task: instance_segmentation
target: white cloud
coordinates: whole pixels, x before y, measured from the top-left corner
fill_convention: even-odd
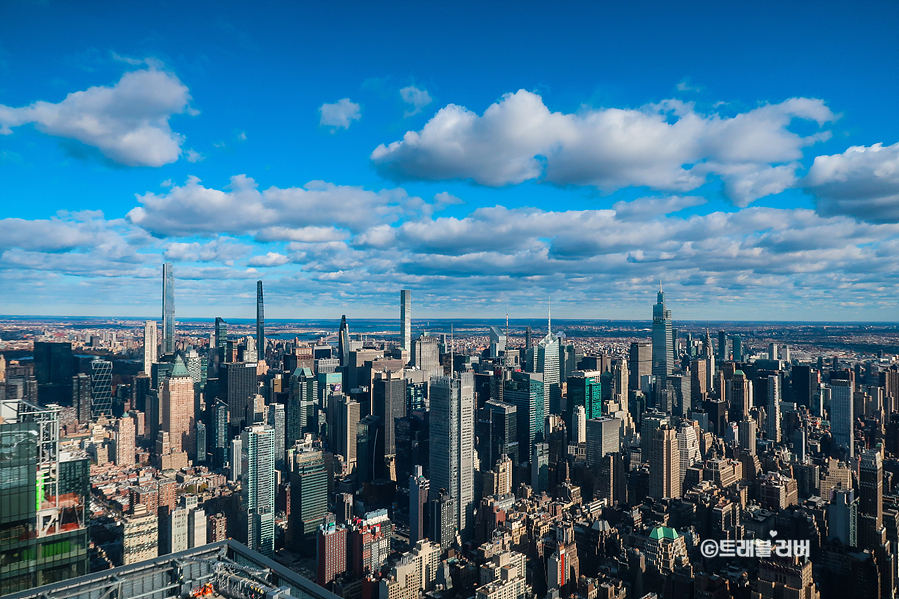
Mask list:
[[[206,157],[192,149],[189,149],[186,154],[186,158],[188,162],[194,163],[204,161]]]
[[[126,73],[113,87],[99,86],[69,94],[63,101],[55,104],[39,100],[26,107],[16,108],[0,105],[0,133],[11,134],[14,127],[34,122],[37,129],[49,135],[76,140],[97,149],[110,160],[130,166],[159,166],[176,161],[180,157],[183,137],[170,129],[169,120],[172,115],[187,112],[196,113],[189,108],[190,96],[187,89],[174,74],[152,67],[147,69]]]
[[[235,260],[242,258],[249,252],[250,248],[227,238],[220,238],[206,243],[194,242],[190,243],[174,242],[167,244],[164,254],[165,259],[174,262],[221,262],[227,264],[233,264]]]
[[[130,222],[156,235],[179,236],[258,233],[262,240],[285,239],[311,239],[336,238],[336,228],[360,231],[379,224],[393,222],[401,215],[420,210],[429,205],[419,198],[410,196],[402,189],[368,191],[358,187],[340,186],[320,181],[312,181],[301,187],[280,189],[274,186],[260,192],[254,180],[243,175],[231,177],[231,183],[225,191],[204,187],[196,177],[190,177],[184,186],[174,186],[162,195],[153,193],[137,196],[142,205],[129,211],[126,218]]]
[[[818,156],[802,182],[805,189],[817,196],[817,209],[823,215],[846,215],[873,222],[899,223],[899,143],[884,147],[879,143],[869,147],[859,146],[850,147],[842,154]]]
[[[269,252],[265,255],[259,256],[254,256],[249,259],[248,264],[249,266],[258,267],[272,267],[284,265],[289,263],[290,259],[286,256],[276,252]]]
[[[241,141],[245,141],[247,140],[247,136],[245,132],[242,131],[237,137],[238,140]]]
[[[811,120],[821,126],[835,118],[822,100],[795,98],[773,105],[767,105],[730,117],[696,112],[691,104],[670,100],[636,109],[585,109],[575,114],[551,113],[539,95],[521,90],[488,107],[482,116],[454,104],[444,107],[418,132],[408,131],[400,141],[378,146],[370,156],[380,173],[395,179],[429,180],[470,179],[482,185],[501,186],[542,178],[555,184],[593,186],[607,193],[629,186],[645,186],[659,190],[679,192],[690,191],[704,184],[710,175],[719,175],[726,181],[725,190],[736,204],[744,205],[762,195],[779,192],[793,182],[795,165],[805,146],[827,138],[827,132],[803,137],[788,130],[793,119]]]
[[[399,92],[403,101],[411,106],[412,110],[404,112],[404,119],[420,113],[423,108],[432,102],[432,99],[427,91],[419,89],[414,86],[409,86],[399,90]]]
[[[359,104],[351,102],[349,98],[344,98],[333,104],[324,103],[319,109],[321,115],[320,126],[327,126],[335,129],[340,128],[348,129],[352,121],[361,119],[361,108]]]
[[[643,198],[627,202],[623,201],[616,202],[612,207],[618,219],[623,220],[637,220],[644,221],[649,219],[674,213],[690,208],[707,204],[707,199],[696,196],[673,196],[664,198]]]

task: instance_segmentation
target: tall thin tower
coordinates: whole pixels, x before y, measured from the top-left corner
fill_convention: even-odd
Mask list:
[[[152,364],[157,361],[157,326],[155,321],[147,320],[144,325],[144,349],[143,372],[149,375],[151,371]]]
[[[173,265],[170,263],[163,263],[163,312],[162,317],[163,329],[162,354],[170,354],[174,352],[174,330],[175,326],[174,319],[175,315],[174,294],[174,286]]]
[[[257,345],[258,359],[264,361],[265,357],[265,344],[264,321],[264,309],[263,288],[263,284],[260,279],[257,283],[257,305],[256,328],[256,341]]]
[[[666,309],[664,293],[660,281],[660,286],[657,298],[657,303],[653,307],[652,346],[652,373],[658,382],[663,383],[667,380],[667,376],[672,373],[674,365],[673,339],[671,315],[671,311]]]
[[[412,347],[411,342],[411,324],[412,318],[411,313],[412,303],[410,290],[401,290],[400,299],[400,314],[403,339],[403,348],[411,352]]]

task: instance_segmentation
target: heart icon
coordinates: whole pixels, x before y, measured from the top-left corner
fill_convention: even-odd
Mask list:
[[[771,530],[770,532],[769,530],[769,535],[773,538],[777,536],[778,532],[775,530]]]

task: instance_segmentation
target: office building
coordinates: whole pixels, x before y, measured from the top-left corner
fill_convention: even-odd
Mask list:
[[[474,429],[475,420],[473,375],[469,372],[462,372],[453,377],[435,377],[431,379],[430,460],[430,477],[432,497],[444,488],[454,500],[455,524],[465,542],[471,538],[473,525],[474,497]]]
[[[620,451],[621,420],[614,418],[595,418],[586,420],[586,452],[587,466],[593,468],[598,467],[602,458],[611,453],[616,453]]]
[[[515,464],[519,463],[519,452],[517,428],[517,408],[513,405],[489,399],[478,412],[477,432],[478,444],[478,454],[481,464],[481,471],[489,470],[499,460],[504,456],[508,456]]]
[[[587,420],[585,407],[581,406],[576,406],[573,411],[572,420],[572,427],[571,442],[575,444],[586,443],[586,422]]]
[[[172,354],[175,350],[174,338],[175,330],[174,278],[172,263],[165,263],[163,266],[163,303],[162,326],[163,330],[162,349],[163,355]]]
[[[347,367],[349,363],[350,342],[349,337],[349,330],[345,315],[343,315],[340,322],[338,341],[338,357],[340,360],[340,365],[343,367]]]
[[[318,381],[311,368],[307,367],[298,367],[290,377],[290,391],[286,408],[287,428],[286,447],[290,448],[308,432],[317,432],[317,426],[315,406],[318,395]]]
[[[585,407],[587,420],[601,417],[602,395],[601,372],[595,371],[574,371],[567,381],[568,410],[569,414],[578,406]],[[572,423],[569,415],[566,424],[570,431]]]
[[[729,360],[729,353],[727,350],[727,336],[725,331],[718,331],[718,354],[717,358],[719,363],[722,363]]]
[[[33,375],[37,384],[38,398],[30,398],[44,405],[55,404],[66,405],[71,397],[72,378],[76,373],[76,362],[72,352],[71,343],[60,343],[35,341],[33,345],[34,367]],[[29,393],[25,392],[17,396],[26,399]]]
[[[410,500],[409,513],[409,538],[410,544],[415,544],[416,542],[427,538],[427,511],[430,481],[422,475],[422,470],[421,466],[415,466],[415,472],[409,479],[409,496]]]
[[[831,396],[831,428],[834,444],[838,449],[844,452],[846,456],[850,458],[854,457],[854,400],[853,396],[854,386],[851,380],[832,379],[830,384]]]
[[[490,357],[496,358],[504,354],[506,350],[507,338],[505,333],[496,326],[491,326],[489,331],[490,343]]]
[[[151,371],[152,364],[157,362],[158,343],[157,338],[157,323],[149,320],[144,322],[143,347],[143,372],[149,375]]]
[[[343,526],[339,526],[334,523],[321,524],[317,533],[317,568],[316,583],[320,586],[325,587],[336,578],[347,571],[347,565],[348,549],[347,545],[348,535],[348,529]]]
[[[538,342],[533,351],[534,372],[542,374],[545,396],[548,400],[549,414],[561,414],[561,390],[559,354],[560,350],[560,339],[550,330],[546,336]]]
[[[671,311],[666,308],[664,293],[660,285],[656,303],[653,307],[652,346],[652,375],[656,377],[657,382],[664,383],[668,375],[672,373],[675,363],[673,347],[674,346],[672,328]]]
[[[401,290],[400,295],[400,312],[402,343],[402,348],[411,352],[412,348],[411,332],[412,314],[411,290]]]
[[[639,390],[641,378],[652,374],[652,343],[647,341],[631,342],[629,353],[629,381],[628,388],[631,390]]]
[[[447,489],[442,488],[432,493],[432,498],[429,502],[429,532],[428,537],[430,541],[435,543],[441,547],[441,551],[445,553],[454,543],[457,525],[455,501]]]
[[[240,431],[256,422],[256,411],[255,398],[259,388],[257,380],[257,363],[229,362],[222,365],[219,372],[219,397],[227,401],[232,431]]]
[[[263,555],[274,556],[275,525],[274,520],[275,512],[274,430],[265,425],[257,424],[245,428],[241,434],[241,474],[243,515],[246,520],[247,546]]]
[[[427,373],[431,376],[442,376],[444,372],[440,362],[440,354],[439,341],[437,337],[423,336],[413,342],[411,362],[416,368]]]
[[[208,536],[207,527],[207,519],[205,510],[199,507],[195,507],[189,511],[188,520],[188,547],[193,548],[202,546],[206,544]]]
[[[545,417],[544,412],[544,384],[541,374],[521,372],[515,372],[511,373],[511,379],[504,381],[503,394],[503,402],[516,406],[519,459],[523,462],[529,459],[535,440],[544,438]]]
[[[211,454],[211,459],[213,467],[217,469],[224,468],[228,462],[229,432],[228,406],[226,402],[220,399],[216,399],[211,407],[207,407],[210,418],[211,424],[209,436],[209,450]]]
[[[730,420],[736,422],[750,418],[750,412],[753,406],[753,382],[746,377],[745,373],[741,370],[736,370],[730,380],[726,382],[726,387],[725,396],[729,406]]]
[[[329,438],[329,447],[334,454],[343,456],[349,474],[356,469],[357,457],[357,448],[356,444],[357,430],[361,415],[361,405],[350,397],[343,394],[336,394],[331,397],[329,408],[328,426]]]
[[[17,402],[7,401],[4,406],[4,420],[0,425],[0,554],[0,588],[4,595],[87,574],[88,570],[89,459],[86,454],[59,450],[59,406],[40,407],[22,400]]]
[[[385,458],[396,455],[396,444],[395,421],[406,416],[406,382],[402,372],[388,371],[374,372],[374,378],[372,382],[372,414],[378,417],[384,442],[384,452]]]
[[[882,455],[879,449],[861,451],[859,470],[859,513],[865,515],[873,517],[876,524],[876,529],[879,530],[883,521],[883,477],[884,471]]]
[[[91,415],[94,420],[101,416],[112,417],[112,362],[98,358],[94,358],[91,362]]]
[[[161,392],[162,422],[162,430],[169,433],[172,451],[177,452],[183,451],[193,457],[196,453],[196,420],[194,400],[194,385],[189,373],[180,355],[177,355],[170,377],[163,382]]]
[[[734,362],[743,362],[742,339],[740,335],[733,335],[732,338],[732,353]]]
[[[322,452],[313,448],[299,446],[293,454],[290,479],[291,487],[291,510],[288,534],[292,547],[300,548],[299,552],[307,554],[314,549],[317,531],[323,521],[328,505],[327,480],[328,476]]]

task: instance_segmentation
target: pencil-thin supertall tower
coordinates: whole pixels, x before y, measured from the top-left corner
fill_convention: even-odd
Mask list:
[[[162,354],[170,354],[174,352],[175,307],[174,302],[174,284],[173,265],[170,263],[163,263],[163,308],[162,321],[163,327]]]
[[[401,290],[400,301],[400,312],[403,340],[403,348],[411,352],[411,324],[412,318],[411,313],[412,303],[410,290]]]
[[[263,284],[260,279],[257,283],[257,297],[256,332],[256,337],[258,357],[259,360],[265,360],[265,343],[264,320],[264,309]]]

